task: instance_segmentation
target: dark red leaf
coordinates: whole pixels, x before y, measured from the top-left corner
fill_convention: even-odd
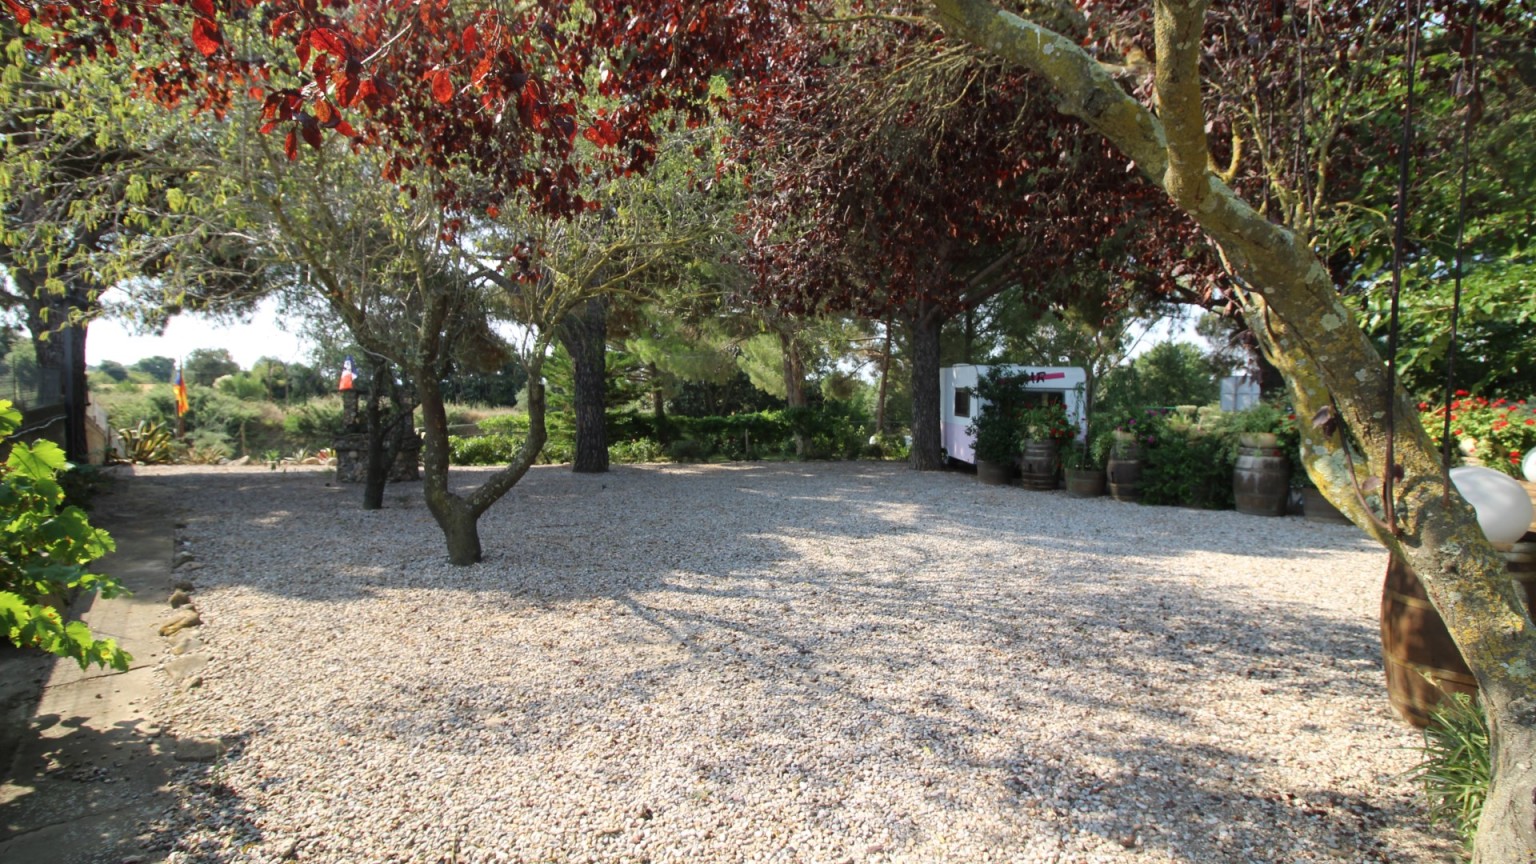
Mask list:
[[[305,142],[315,149],[320,149],[322,142],[322,135],[320,127],[313,121],[302,123],[301,132]]]
[[[210,19],[216,17],[216,12],[212,0],[192,0],[192,6],[195,12],[200,16]]]
[[[472,23],[464,29],[462,37],[462,48],[465,53],[473,53],[477,51],[479,46],[479,37],[477,29]]]
[[[290,129],[285,138],[284,147],[284,151],[287,157],[291,161],[297,159],[297,138],[295,132]]]
[[[446,69],[440,67],[428,73],[431,80],[433,97],[440,103],[447,103],[451,101],[454,94],[454,90],[450,76]]]
[[[605,120],[599,120],[584,131],[584,138],[600,146],[609,147],[616,145],[620,138],[619,134],[612,124]]]
[[[219,51],[223,43],[217,23],[210,19],[199,17],[194,22],[192,30],[192,40],[197,50],[206,57],[211,56]]]
[[[27,25],[32,19],[33,14],[30,8],[13,0],[4,0],[19,24],[23,26]]]
[[[311,42],[316,49],[343,58],[348,57],[348,51],[346,42],[340,34],[333,30],[326,28],[315,28],[311,33]]]

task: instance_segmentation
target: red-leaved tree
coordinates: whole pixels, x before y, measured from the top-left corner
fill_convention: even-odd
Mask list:
[[[905,324],[912,353],[912,465],[920,470],[942,467],[939,419],[939,340],[944,322],[1007,289],[1021,291],[1040,307],[1063,303],[1074,287],[1042,275],[1083,265],[1114,270],[1124,298],[1135,291],[1209,298],[1219,268],[1187,218],[1173,209],[1160,191],[1126,169],[1125,160],[1071,119],[1060,116],[1029,78],[963,45],[945,41],[930,23],[880,20],[799,27],[780,45],[773,81],[744,95],[740,157],[754,165],[754,192],[743,227],[756,275],[758,300],[795,314],[850,314]],[[1098,258],[1105,238],[1118,235],[1126,241],[1126,255],[1113,261]]]

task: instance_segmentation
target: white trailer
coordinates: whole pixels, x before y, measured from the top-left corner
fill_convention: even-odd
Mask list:
[[[940,410],[943,447],[948,459],[975,464],[974,436],[967,431],[977,414],[985,409],[985,402],[974,394],[979,379],[994,367],[1025,378],[1027,393],[1043,402],[1060,402],[1065,405],[1068,417],[1078,428],[1077,438],[1081,439],[1084,433],[1082,402],[1086,381],[1085,371],[1078,367],[1037,367],[1012,365],[997,367],[968,364],[940,368]]]

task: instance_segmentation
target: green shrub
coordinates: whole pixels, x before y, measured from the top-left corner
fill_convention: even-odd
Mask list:
[[[524,439],[520,436],[502,435],[498,434],[469,437],[449,436],[450,464],[464,466],[505,465],[513,460],[521,447]]]
[[[1235,460],[1231,433],[1197,428],[1192,420],[1181,415],[1164,415],[1154,422],[1149,433],[1152,443],[1144,448],[1142,460],[1141,502],[1145,504],[1179,505],[1210,509],[1229,509],[1235,506],[1232,479]]]
[[[505,413],[486,417],[478,421],[477,425],[481,433],[485,435],[515,435],[520,437],[528,435],[530,427],[530,422],[526,414],[518,413]]]
[[[537,464],[565,464],[574,461],[575,451],[574,441],[571,437],[563,435],[557,436],[552,433],[548,438],[537,459]]]
[[[0,535],[0,631],[17,647],[35,648],[78,661],[83,670],[93,663],[125,672],[132,658],[111,639],[97,639],[82,622],[65,622],[57,607],[79,592],[98,592],[105,598],[122,593],[121,585],[111,577],[87,572],[86,565],[116,548],[108,532],[92,527],[82,509],[65,503],[65,493],[58,481],[59,474],[70,467],[58,445],[45,441],[34,445],[14,444],[0,473],[0,523],[7,527]],[[0,439],[10,436],[19,427],[21,416],[8,401],[0,400]]]
[[[842,402],[828,402],[820,406],[788,409],[784,413],[792,431],[804,435],[807,445],[805,459],[856,459],[869,435],[868,421],[857,406]]]
[[[96,466],[87,464],[81,465],[72,464],[68,469],[59,473],[55,478],[64,492],[66,504],[89,510],[94,497],[113,482],[112,478]]]
[[[263,381],[250,372],[239,372],[234,374],[219,377],[214,383],[215,389],[221,393],[243,401],[257,401],[266,399],[269,393]]]
[[[126,459],[135,464],[165,464],[173,461],[175,454],[175,447],[169,430],[163,424],[142,421],[133,428],[118,429],[118,433],[123,443]]]
[[[1430,818],[1437,822],[1450,823],[1470,854],[1491,777],[1488,724],[1482,706],[1466,694],[1454,693],[1447,696],[1430,716],[1430,722],[1424,731],[1425,743],[1421,749],[1422,759],[1411,775],[1424,786]]]
[[[610,462],[625,464],[656,462],[664,460],[665,450],[659,442],[646,438],[634,440],[622,441],[608,446]]]
[[[332,446],[335,440],[343,431],[343,410],[340,397],[327,397],[322,399],[311,400],[289,411],[283,419],[283,431],[288,444],[293,447],[304,447],[308,449],[318,449]]]
[[[221,444],[214,444],[206,446],[194,445],[188,445],[180,455],[179,461],[186,464],[197,465],[212,465],[219,464],[228,458],[229,454],[226,448]]]
[[[883,460],[903,460],[908,458],[910,449],[905,436],[888,433],[875,438],[863,448],[863,456],[870,459]]]
[[[175,401],[169,385],[153,387],[146,392],[136,385],[131,385],[127,391],[116,390],[103,394],[93,394],[93,398],[99,401],[107,411],[110,425],[116,428],[133,428],[142,423],[156,423],[171,425],[175,420]]]
[[[671,442],[667,447],[667,456],[675,461],[686,462],[692,462],[703,461],[708,458],[709,452],[705,444],[699,441],[689,438],[683,438]]]

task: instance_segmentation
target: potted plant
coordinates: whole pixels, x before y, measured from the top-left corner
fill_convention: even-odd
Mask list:
[[[1019,377],[1007,375],[1001,367],[994,367],[978,380],[976,392],[980,409],[966,430],[973,437],[978,479],[984,483],[994,485],[1007,484],[1012,480],[1020,447],[1018,417],[1023,402],[1024,382]]]
[[[1060,444],[1074,436],[1076,429],[1068,417],[1065,405],[1059,402],[1044,402],[1032,406],[1019,413],[1019,433],[1022,444],[1021,466],[1024,485],[1028,488],[1055,489],[1060,465]]]
[[[1107,484],[1110,496],[1119,501],[1136,502],[1140,500],[1143,449],[1155,441],[1156,416],[1150,410],[1144,417],[1126,417],[1116,424],[1110,433],[1110,444],[1106,466]]]
[[[1299,443],[1294,420],[1288,409],[1272,402],[1260,402],[1231,416],[1230,429],[1238,435],[1239,447],[1233,470],[1233,493],[1237,511],[1251,515],[1284,516],[1288,507],[1290,490],[1291,461],[1287,451],[1295,449]]]
[[[1078,498],[1097,497],[1105,494],[1106,486],[1106,477],[1103,466],[1101,441],[1072,442],[1067,448],[1063,458],[1066,488],[1069,496]]]

